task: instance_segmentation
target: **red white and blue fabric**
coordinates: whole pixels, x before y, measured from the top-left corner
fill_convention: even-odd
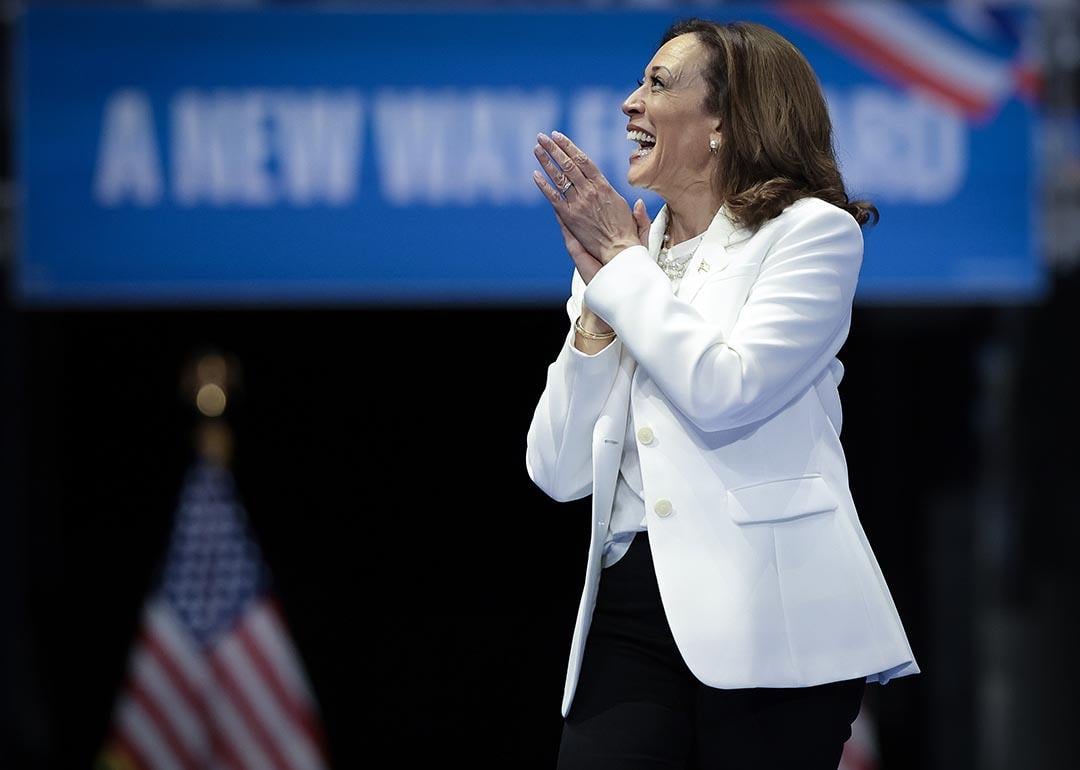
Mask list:
[[[227,469],[200,461],[187,474],[159,586],[143,607],[140,632],[130,654],[126,679],[114,708],[108,737],[97,766],[128,770],[321,770],[329,765],[316,702],[270,586],[270,578]]]
[[[927,97],[974,120],[989,119],[1003,102],[1016,95],[1031,97],[1037,90],[1038,74],[1019,17],[967,2],[962,8],[926,9],[890,0],[878,2],[844,2],[836,0],[815,3],[786,0],[778,5],[778,11],[786,18],[889,82],[923,93]]]

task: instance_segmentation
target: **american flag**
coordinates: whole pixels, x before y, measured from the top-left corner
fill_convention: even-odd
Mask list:
[[[227,468],[201,459],[187,473],[159,584],[143,606],[140,631],[131,652],[122,689],[114,707],[110,728],[96,766],[102,770],[315,770],[328,767],[325,742],[312,692],[270,587],[270,577]]]
[[[1032,37],[1022,34],[1031,18],[1019,9],[1008,12],[990,0],[966,0],[946,3],[936,14],[933,7],[890,0],[868,2],[783,0],[775,6],[780,14],[878,75],[906,89],[915,90],[934,101],[977,122],[988,119],[1008,99],[1016,94],[1031,100],[1037,95],[1040,77],[1032,57]]]

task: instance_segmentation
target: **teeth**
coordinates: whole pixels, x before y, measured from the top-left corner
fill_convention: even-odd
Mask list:
[[[633,157],[643,158],[651,153],[653,149],[650,145],[647,147],[643,147],[634,153],[633,152]]]
[[[628,141],[636,141],[651,144],[657,143],[655,137],[638,130],[631,130],[627,132],[626,137]]]

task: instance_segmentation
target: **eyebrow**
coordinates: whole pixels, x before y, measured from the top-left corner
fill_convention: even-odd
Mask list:
[[[670,69],[663,65],[653,65],[649,71],[651,72],[655,72],[658,70],[663,69],[668,71],[669,76],[674,77],[674,76]]]

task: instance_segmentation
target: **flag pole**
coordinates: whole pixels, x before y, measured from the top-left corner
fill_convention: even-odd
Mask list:
[[[206,349],[192,355],[184,367],[180,385],[182,396],[197,410],[199,417],[193,432],[193,443],[196,457],[226,468],[231,467],[235,446],[234,433],[225,418],[225,413],[231,401],[239,391],[241,382],[241,370],[238,359],[233,355],[214,349]]]
[[[207,348],[192,355],[183,365],[179,384],[181,397],[198,411],[191,437],[196,458],[184,479],[161,576],[145,602],[140,630],[136,637],[97,766],[98,770],[154,770],[215,767],[329,769],[328,747],[313,689],[276,597],[268,569],[233,480],[230,464],[234,453],[233,433],[224,416],[240,388],[240,367],[235,356]]]

